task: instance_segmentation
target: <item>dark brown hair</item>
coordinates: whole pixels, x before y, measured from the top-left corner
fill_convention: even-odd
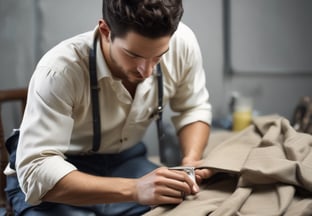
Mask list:
[[[116,37],[124,37],[129,31],[133,31],[145,37],[154,38],[171,35],[175,32],[183,14],[183,9],[182,0],[103,0],[103,7],[102,11],[104,19],[110,28],[111,32],[111,37],[112,41]]]

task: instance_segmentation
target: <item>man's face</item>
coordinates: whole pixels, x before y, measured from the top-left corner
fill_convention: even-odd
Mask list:
[[[134,32],[129,32],[124,38],[120,38],[116,37],[113,41],[111,40],[109,41],[108,58],[107,60],[113,75],[121,79],[126,82],[136,84],[142,81],[152,75],[154,66],[159,62],[162,55],[168,51],[169,47],[170,36],[161,37],[161,38],[152,39],[144,37]]]

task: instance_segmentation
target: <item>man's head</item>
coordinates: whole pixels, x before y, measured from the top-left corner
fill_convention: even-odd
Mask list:
[[[136,84],[151,76],[155,65],[159,62],[161,58],[169,49],[169,42],[171,37],[177,28],[181,19],[183,13],[182,0],[103,0],[103,18],[99,22],[99,28],[102,50],[106,61],[114,77],[122,79],[124,83],[129,83]]]
[[[103,0],[103,18],[111,30],[111,38],[113,41],[115,37],[124,37],[128,32],[132,31],[149,38],[159,38],[159,37],[172,35],[177,28],[179,22],[183,14],[182,0]]]

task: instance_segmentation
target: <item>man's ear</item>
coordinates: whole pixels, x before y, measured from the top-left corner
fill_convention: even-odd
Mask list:
[[[110,40],[110,33],[111,31],[108,25],[105,20],[101,19],[99,21],[99,31],[103,39],[105,39],[108,43]]]

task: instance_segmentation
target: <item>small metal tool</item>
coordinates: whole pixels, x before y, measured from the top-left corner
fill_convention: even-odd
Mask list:
[[[187,166],[177,166],[175,167],[170,167],[167,169],[172,170],[177,170],[186,172],[188,176],[192,179],[194,183],[196,183],[195,174],[195,167]]]

